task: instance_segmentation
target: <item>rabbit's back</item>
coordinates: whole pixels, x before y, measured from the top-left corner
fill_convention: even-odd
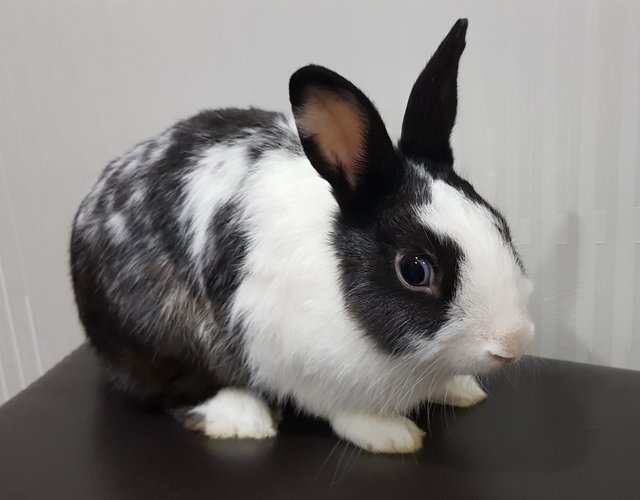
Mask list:
[[[106,167],[96,183],[81,205],[74,223],[74,229],[81,231],[78,236],[101,248],[111,247],[130,252],[138,250],[143,253],[165,250],[167,258],[172,258],[184,263],[186,254],[196,260],[203,257],[209,219],[215,219],[216,211],[229,217],[230,207],[242,186],[265,151],[284,149],[296,155],[303,155],[295,131],[282,114],[254,109],[224,109],[206,111],[173,126],[155,138],[141,143]],[[191,279],[198,282],[198,277],[194,274]],[[189,265],[189,271],[197,271]]]
[[[271,151],[282,149],[285,155],[298,157],[303,154],[295,130],[282,114],[253,109],[227,109],[203,112],[168,129],[156,138],[140,143],[128,153],[110,163],[82,203],[74,221],[71,250],[73,281],[81,319],[91,341],[111,366],[113,378],[123,387],[147,400],[164,399],[170,394],[177,399],[196,400],[211,392],[211,383],[243,383],[247,376],[241,358],[238,335],[229,324],[230,300],[241,279],[242,265],[247,249],[248,236],[242,212],[245,185],[260,166],[260,159]]]

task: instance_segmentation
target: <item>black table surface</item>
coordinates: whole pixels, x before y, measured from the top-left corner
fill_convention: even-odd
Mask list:
[[[419,415],[418,423],[429,432],[422,451],[414,455],[390,456],[368,454],[336,439],[324,423],[291,415],[285,416],[278,438],[264,441],[215,441],[184,429],[168,415],[144,412],[106,387],[102,381],[96,358],[88,347],[84,345],[26,390],[0,408],[0,499],[177,499],[274,498],[281,499],[340,498],[460,498],[464,499],[569,498],[640,498],[640,372],[530,358],[522,365],[504,371],[487,381],[490,397],[476,408],[464,410],[435,406]]]

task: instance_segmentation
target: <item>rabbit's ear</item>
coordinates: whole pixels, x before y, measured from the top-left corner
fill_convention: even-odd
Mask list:
[[[455,24],[431,58],[413,86],[408,102],[403,122],[399,148],[407,157],[420,161],[426,160],[433,164],[448,166],[453,165],[453,156],[450,144],[450,136],[455,122],[457,110],[457,81],[459,60],[465,47],[465,37],[468,23],[466,19],[460,19]]]
[[[401,162],[395,150],[380,116],[371,101],[349,81],[334,72],[319,66],[310,65],[300,69],[292,75],[289,86],[291,102],[299,135],[306,155],[317,172],[331,184],[335,198],[344,211],[364,211],[379,202],[394,186],[401,169]]]

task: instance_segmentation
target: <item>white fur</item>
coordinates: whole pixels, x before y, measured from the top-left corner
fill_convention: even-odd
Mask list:
[[[129,176],[142,164],[140,160],[143,153],[148,146],[148,142],[143,142],[134,147],[131,151],[117,161],[116,165],[116,169],[120,170],[125,175]]]
[[[132,194],[129,199],[129,204],[134,206],[140,203],[144,200],[146,193],[146,188],[144,187],[138,187]]]
[[[171,145],[174,132],[174,128],[169,128],[158,137],[155,141],[154,147],[149,156],[148,163],[152,164],[159,160],[160,158],[164,157],[168,149]]]
[[[129,232],[126,223],[125,219],[120,212],[113,212],[109,217],[106,222],[107,227],[113,241],[117,243],[121,243],[126,240],[129,236]]]
[[[243,438],[262,439],[276,436],[276,427],[269,409],[265,402],[257,396],[245,390],[230,388],[221,390],[211,399],[191,409],[189,413],[202,417],[204,421],[203,432],[207,435],[214,438]]]
[[[186,178],[185,197],[185,202],[181,215],[181,219],[185,226],[189,228],[191,235],[191,254],[198,263],[205,249],[209,225],[216,212],[217,208],[229,200],[237,191],[239,185],[246,173],[248,161],[246,155],[246,148],[242,146],[222,146],[218,145],[207,149],[190,175]]]
[[[432,199],[430,203],[417,209],[420,218],[426,226],[438,234],[453,239],[464,253],[459,272],[461,277],[452,312],[453,319],[440,333],[440,338],[447,343],[448,356],[458,360],[460,370],[487,371],[496,366],[497,361],[489,353],[512,359],[521,355],[533,338],[534,328],[527,310],[527,305],[532,288],[530,282],[522,273],[511,250],[496,228],[493,214],[485,207],[470,200],[463,193],[441,180],[432,180]]]
[[[401,416],[380,416],[365,414],[344,413],[340,412],[331,419],[332,427],[337,435],[369,451],[379,453],[410,453],[421,449],[425,433],[410,420]]]

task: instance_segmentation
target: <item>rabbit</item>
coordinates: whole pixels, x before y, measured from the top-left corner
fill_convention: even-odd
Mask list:
[[[309,64],[290,77],[289,93],[293,116],[253,108],[208,110],[180,122],[110,163],[82,202],[74,219],[70,250],[73,286],[80,320],[114,387],[143,404],[175,414],[187,428],[199,430],[211,438],[269,438],[277,435],[277,412],[285,403],[328,422],[337,436],[363,449],[380,453],[409,453],[421,449],[424,432],[406,415],[427,401],[467,407],[487,397],[474,376],[489,373],[519,358],[533,339],[534,325],[526,308],[532,288],[503,216],[454,171],[450,136],[456,118],[458,63],[466,43],[467,19],[458,20],[420,74],[410,94],[399,140],[394,146],[373,103],[351,82],[327,68]]]

